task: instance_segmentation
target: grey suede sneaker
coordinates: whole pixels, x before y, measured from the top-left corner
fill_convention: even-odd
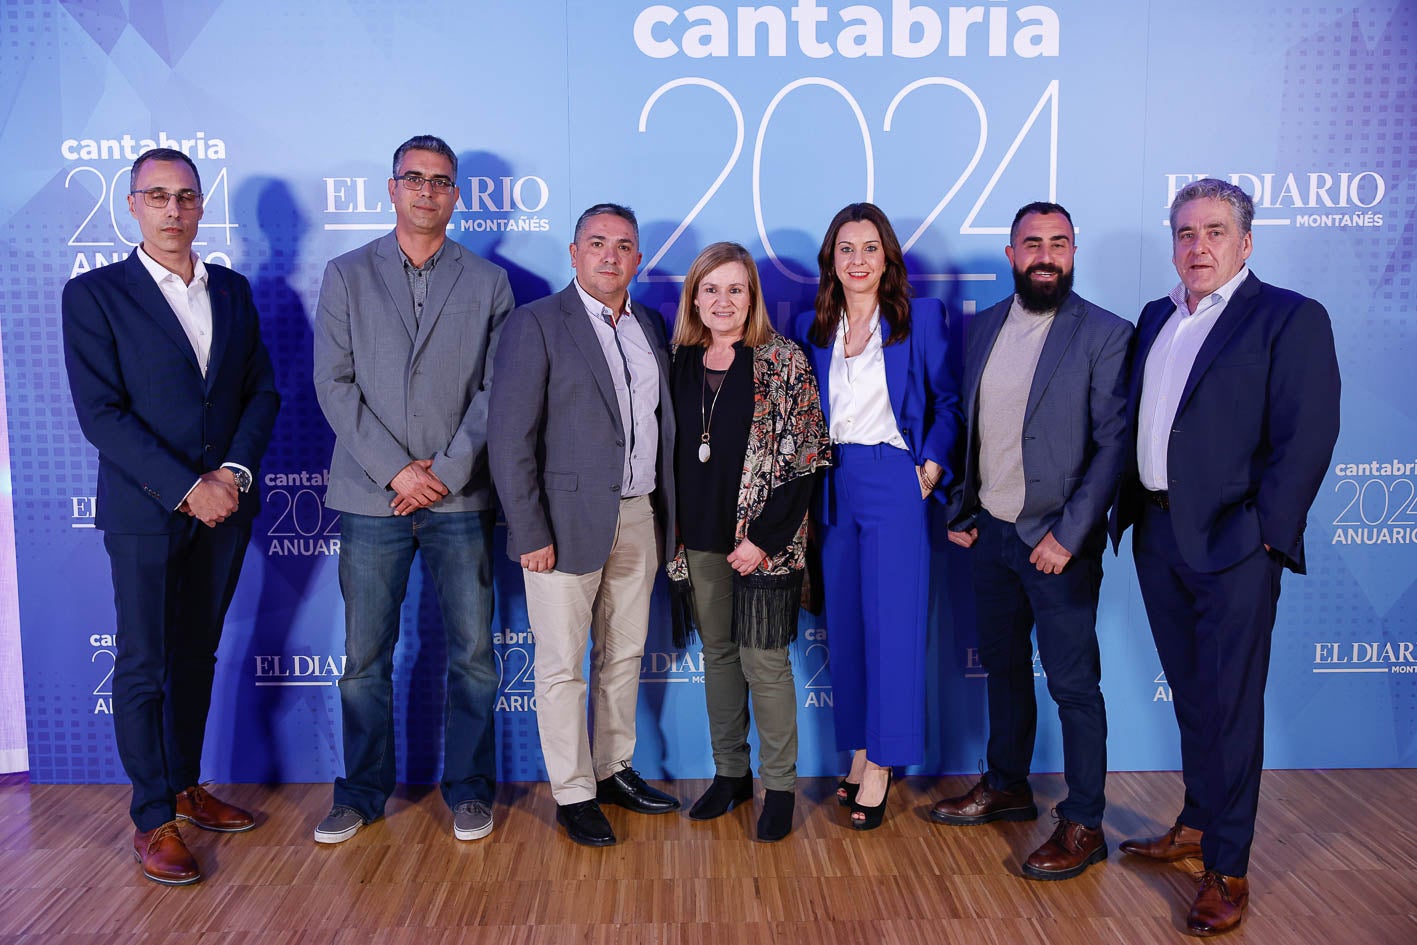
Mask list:
[[[454,835],[457,840],[476,840],[487,836],[493,830],[493,820],[491,807],[482,801],[472,800],[459,803],[454,809]]]
[[[350,839],[366,822],[358,812],[348,807],[336,804],[314,830],[314,840],[318,843],[335,844]]]

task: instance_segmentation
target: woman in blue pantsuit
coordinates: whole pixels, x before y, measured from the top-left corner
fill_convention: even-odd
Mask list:
[[[821,525],[826,618],[830,644],[837,748],[854,752],[851,770],[838,789],[839,802],[850,807],[852,827],[871,830],[882,822],[893,768],[923,761],[924,665],[930,557],[926,510],[932,496],[942,501],[952,476],[950,464],[961,423],[956,387],[948,367],[945,317],[942,305],[935,299],[912,299],[900,244],[886,215],[872,203],[845,206],[831,222],[819,253],[820,282],[814,310],[799,314],[795,328],[818,378],[834,456],[817,511]]]

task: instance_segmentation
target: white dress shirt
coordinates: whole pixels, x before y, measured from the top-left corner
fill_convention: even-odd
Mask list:
[[[576,285],[607,362],[614,385],[622,423],[628,437],[620,495],[625,499],[650,494],[655,489],[659,439],[659,422],[657,414],[660,394],[659,364],[644,327],[638,323],[627,295],[624,310],[616,320],[608,307],[587,293],[577,279]]]
[[[207,286],[208,272],[200,258],[193,254],[193,277],[190,284],[184,283],[181,277],[152,259],[140,245],[137,249],[141,262],[154,279],[177,318],[193,349],[203,377],[207,375],[213,327],[211,304]]]
[[[832,352],[829,380],[830,439],[832,443],[870,445],[886,444],[903,450],[907,448],[899,430],[890,402],[880,328],[880,308],[871,315],[866,344],[860,354],[850,358],[845,356],[848,322],[845,312],[840,319]]]
[[[1139,477],[1144,488],[1153,491],[1169,490],[1168,461],[1169,438],[1182,395],[1200,349],[1238,287],[1250,274],[1246,265],[1232,279],[1199,301],[1194,312],[1189,311],[1184,284],[1178,284],[1169,295],[1177,309],[1167,320],[1150,349],[1145,363],[1138,419],[1137,454]]]
[[[137,251],[141,263],[153,278],[176,317],[191,345],[203,377],[206,377],[209,365],[213,328],[213,318],[208,285],[208,271],[199,257],[193,252],[193,277],[190,284],[184,283],[181,277],[151,258],[139,244]],[[223,461],[222,466],[240,470],[249,478],[252,474],[243,464]],[[197,484],[195,481],[176,507],[180,508]]]

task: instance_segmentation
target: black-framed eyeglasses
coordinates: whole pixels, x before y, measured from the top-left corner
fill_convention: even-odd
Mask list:
[[[166,208],[174,196],[177,201],[178,207],[185,210],[196,209],[201,203],[203,195],[200,191],[185,189],[174,193],[162,188],[150,188],[142,190],[130,190],[130,195],[141,194],[147,206],[158,209]]]
[[[444,177],[425,177],[419,174],[408,173],[391,179],[401,182],[404,188],[410,191],[422,191],[426,185],[431,185],[432,190],[436,195],[449,194],[456,186],[456,182]]]

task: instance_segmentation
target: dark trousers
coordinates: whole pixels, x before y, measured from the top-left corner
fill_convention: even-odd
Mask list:
[[[1185,798],[1178,822],[1203,831],[1202,848],[1204,867],[1232,876],[1246,876],[1254,831],[1263,761],[1264,700],[1282,565],[1262,548],[1231,567],[1213,574],[1190,570],[1179,557],[1169,513],[1148,505],[1136,527],[1133,546],[1140,588],[1163,669],[1171,689],[1180,738]]]
[[[1058,815],[1091,828],[1100,826],[1104,810],[1107,722],[1100,682],[1100,659],[1096,631],[1096,616],[1102,572],[1100,553],[1076,554],[1058,575],[1044,574],[1028,561],[1033,548],[1020,538],[1014,524],[997,520],[981,509],[977,519],[978,537],[970,553],[976,602],[980,662],[989,675],[986,684],[990,725],[987,752],[989,781],[999,789],[1021,789],[1027,782],[1035,744],[1037,722],[1032,635],[1036,624],[1039,651],[1050,694],[1057,705],[1063,738],[1064,770],[1069,795],[1058,807]]]
[[[352,808],[371,821],[381,817],[396,780],[392,675],[402,607],[416,551],[422,553],[436,589],[447,643],[448,666],[441,792],[450,809],[470,799],[492,803],[496,780],[494,709],[498,679],[490,632],[493,602],[491,561],[492,511],[437,512],[422,508],[406,516],[376,517],[343,512],[341,519],[340,585],[345,604],[346,664],[340,687],[345,775],[334,782],[333,803]]]
[[[224,617],[233,595],[250,534],[250,527],[221,525],[211,529],[192,517],[179,532],[163,534],[105,534],[104,541],[110,558],[116,609],[117,645],[112,685],[115,734],[119,758],[133,786],[130,814],[138,830],[149,831],[175,818],[175,795],[200,781],[200,766],[216,658]]]
[[[836,523],[823,528],[823,561],[825,610],[829,636],[836,742],[838,750],[864,749],[872,763],[890,766],[920,764],[924,754],[925,627],[930,573],[930,552],[925,500],[921,499],[916,471],[908,452],[889,446],[836,445],[837,464],[824,484]]]

